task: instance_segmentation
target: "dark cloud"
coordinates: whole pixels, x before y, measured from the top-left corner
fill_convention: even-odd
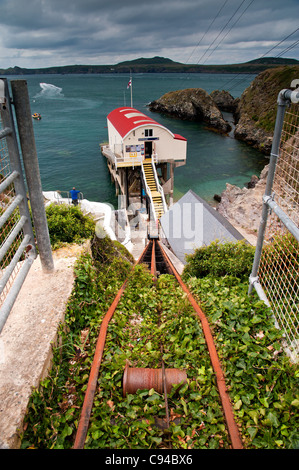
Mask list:
[[[27,67],[58,65],[74,63],[113,64],[119,61],[144,56],[161,55],[181,62],[200,63],[202,58],[205,63],[223,63],[242,62],[260,57],[298,28],[298,14],[299,0],[199,0],[152,0],[148,2],[137,0],[71,0],[0,0],[0,26],[1,30],[0,49],[0,68],[16,65]],[[299,39],[299,31],[273,50],[271,55],[277,55]],[[285,56],[299,58],[298,45]]]

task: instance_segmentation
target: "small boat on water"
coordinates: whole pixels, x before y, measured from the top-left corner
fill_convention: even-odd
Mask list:
[[[39,113],[35,113],[31,116],[35,119],[40,120],[41,118],[41,114]]]

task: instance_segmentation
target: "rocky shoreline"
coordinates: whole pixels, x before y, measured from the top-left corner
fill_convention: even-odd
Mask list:
[[[268,164],[262,171],[259,178],[254,174],[246,187],[240,188],[234,185],[227,183],[226,188],[221,194],[219,198],[219,203],[216,209],[221,214],[253,245],[256,245],[257,237],[261,218],[263,198],[265,190],[268,171]]]

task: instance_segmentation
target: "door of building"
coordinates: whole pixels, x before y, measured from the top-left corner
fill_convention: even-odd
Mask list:
[[[153,142],[151,141],[146,141],[145,144],[145,158],[151,158],[152,154],[152,146]]]

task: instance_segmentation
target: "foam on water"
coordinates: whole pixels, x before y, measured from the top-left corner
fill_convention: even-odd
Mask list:
[[[43,83],[40,83],[41,90],[36,96],[36,97],[55,98],[55,99],[59,98],[63,98],[64,96],[62,93],[62,88],[56,86],[52,84],[41,82]]]

